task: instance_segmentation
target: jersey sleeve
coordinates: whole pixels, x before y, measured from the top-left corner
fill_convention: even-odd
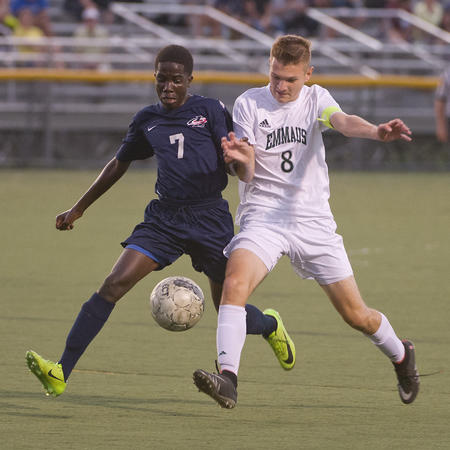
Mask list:
[[[217,107],[213,108],[212,112],[211,131],[212,137],[217,148],[221,148],[221,138],[228,135],[228,132],[233,131],[233,123],[231,115],[225,106],[222,102],[218,101],[217,103]]]
[[[153,149],[148,141],[147,141],[139,124],[139,115],[136,115],[129,126],[127,134],[123,140],[122,144],[116,154],[116,158],[121,161],[125,161],[140,160],[148,158],[154,155]]]
[[[241,96],[236,101],[233,108],[233,125],[236,135],[239,139],[244,137],[248,138],[248,142],[252,145],[256,144],[256,140],[253,128],[253,120],[250,113],[250,109],[248,105],[248,101]]]
[[[320,124],[320,130],[324,131],[329,128],[333,128],[330,121],[332,115],[336,112],[341,111],[341,109],[339,105],[329,92],[329,91],[323,88],[318,88],[317,94],[318,120]]]

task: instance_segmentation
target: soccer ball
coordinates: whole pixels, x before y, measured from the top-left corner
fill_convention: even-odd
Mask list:
[[[202,290],[195,282],[188,278],[180,276],[173,276],[160,281],[154,288],[150,296],[150,304],[152,316],[159,325],[164,328],[171,331],[183,331],[193,327],[199,321],[203,314],[204,310],[204,296]]]

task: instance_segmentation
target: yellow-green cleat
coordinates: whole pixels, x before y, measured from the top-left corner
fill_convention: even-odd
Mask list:
[[[289,336],[280,316],[278,312],[272,309],[266,309],[262,313],[274,317],[277,322],[277,328],[266,338],[265,338],[272,348],[282,368],[286,370],[290,370],[294,367],[296,358],[295,346],[292,340]]]
[[[64,376],[61,364],[58,364],[44,359],[34,351],[26,351],[26,358],[27,364],[30,370],[40,381],[46,391],[46,395],[51,395],[55,397],[61,395],[64,391],[67,384],[64,380]]]

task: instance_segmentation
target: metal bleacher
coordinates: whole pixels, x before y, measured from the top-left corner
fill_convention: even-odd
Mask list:
[[[210,6],[178,0],[162,0],[111,4],[115,20],[109,27],[108,39],[77,39],[72,36],[78,23],[63,10],[62,0],[51,0],[50,12],[54,36],[34,42],[24,42],[40,50],[25,54],[17,50],[25,40],[7,35],[0,37],[0,130],[4,143],[0,151],[0,165],[22,163],[53,165],[61,161],[83,163],[102,158],[116,148],[132,115],[142,106],[157,101],[151,81],[154,57],[161,47],[170,43],[185,45],[193,52],[197,81],[191,90],[204,95],[219,97],[231,108],[235,97],[250,86],[265,82],[268,54],[273,38]],[[409,121],[418,133],[431,134],[433,127],[432,91],[436,78],[450,57],[450,34],[423,21],[405,11],[358,8],[311,9],[307,14],[319,23],[321,32],[312,37],[315,73],[336,88],[333,93],[344,109],[376,121],[399,115]],[[413,25],[427,36],[427,40],[420,43],[389,43],[382,31],[386,22],[395,17]],[[191,18],[206,16],[220,23],[223,31],[221,37],[209,37],[202,35]],[[408,87],[383,85],[382,80],[393,76],[417,79]],[[90,77],[77,79],[77,71],[91,63],[99,63]],[[144,82],[123,78],[125,72],[148,75]],[[335,82],[355,75],[359,76],[360,87],[356,88],[351,82]],[[34,148],[34,156],[30,158],[27,152],[30,145]],[[51,81],[41,74],[55,72]],[[21,76],[27,71],[31,73],[24,82]],[[200,75],[206,71],[213,74],[208,78]],[[68,73],[72,73],[70,82],[63,78]]]
[[[84,57],[74,49],[82,47],[102,48],[106,51],[89,58],[99,58],[111,64],[111,68],[122,68],[147,70],[152,68],[152,59],[156,51],[168,42],[179,43],[188,46],[194,54],[197,70],[208,70],[253,71],[266,73],[267,52],[273,42],[273,36],[262,33],[210,6],[191,4],[181,0],[156,0],[137,3],[112,3],[112,10],[118,20],[109,27],[110,39],[73,40],[72,36],[78,24],[63,13],[61,0],[52,0],[52,18],[55,37],[40,44],[64,49],[50,56],[53,61],[77,66]],[[310,8],[307,15],[321,24],[322,33],[311,38],[315,55],[313,63],[326,73],[360,73],[369,77],[387,73],[431,75],[436,74],[450,58],[450,33],[434,26],[405,11],[393,9],[341,8],[322,9]],[[426,34],[429,39],[419,43],[389,43],[383,33],[386,22],[392,19],[399,19],[414,26]],[[206,16],[222,24],[224,36],[211,38],[196,35],[198,31],[189,25],[189,17]],[[3,61],[12,64],[20,61],[21,56],[11,48]],[[10,37],[0,42],[6,47],[16,45],[21,42]],[[349,20],[359,20],[352,27]],[[331,38],[324,30],[333,31]]]

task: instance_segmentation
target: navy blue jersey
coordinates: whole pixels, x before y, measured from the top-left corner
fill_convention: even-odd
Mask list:
[[[117,160],[128,161],[148,158],[156,154],[158,173],[155,190],[160,199],[188,201],[199,201],[212,198],[219,198],[227,183],[227,178],[220,141],[232,128],[232,117],[220,101],[193,94],[181,107],[169,111],[159,104],[148,106],[137,113],[129,127],[128,133],[116,155]]]

